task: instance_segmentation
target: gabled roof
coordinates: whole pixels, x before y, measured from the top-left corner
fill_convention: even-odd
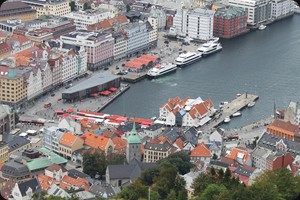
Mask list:
[[[99,149],[103,151],[105,150],[110,139],[100,135],[100,136],[90,132],[86,132],[84,136],[85,136],[85,140],[84,144],[85,144],[96,149]]]
[[[54,164],[51,165],[47,168],[45,170],[53,172],[55,171],[59,171],[61,168],[62,172],[66,172],[67,171],[64,167],[54,163]]]
[[[253,172],[254,172],[255,168],[253,168],[248,166],[244,166],[242,167],[238,167],[235,171],[234,169],[234,173],[245,176],[250,177]]]
[[[29,140],[24,137],[19,136],[15,136],[12,141],[11,141],[8,143],[9,151],[10,152],[15,150],[25,145],[30,143],[30,140]]]
[[[273,123],[267,126],[269,127],[266,128],[273,129],[279,129],[283,130],[288,131],[295,134],[299,134],[299,126],[297,125],[293,125],[290,121],[286,121],[288,122],[279,119],[275,119]]]
[[[80,138],[79,137],[74,135],[71,133],[65,133],[61,138],[59,142],[61,144],[65,145],[69,147],[73,147],[72,146],[75,142],[77,139],[81,139],[80,140],[82,139]]]
[[[18,186],[21,193],[22,197],[26,196],[26,193],[30,187],[32,190],[32,192],[34,192],[41,189],[41,188],[37,179],[35,178],[27,181],[21,182],[23,183],[18,183]]]
[[[115,137],[112,139],[112,143],[113,142],[115,146],[114,147],[115,150],[126,148],[127,142],[126,140],[122,139],[119,137]]]
[[[179,132],[178,132],[179,130],[175,127],[169,127],[171,128],[167,128],[164,132],[163,131],[161,135],[164,136],[166,136],[171,143],[173,143],[179,136]]]
[[[179,138],[172,144],[175,145],[181,150],[183,149],[183,144],[184,144],[181,138]]]
[[[192,150],[190,156],[193,157],[210,157],[212,156],[210,151],[203,142],[201,143],[196,147]]]
[[[38,177],[37,176],[40,185],[43,190],[48,190],[52,184],[53,183],[53,179],[51,177],[47,176],[44,174],[39,174]]]
[[[184,132],[182,136],[183,136],[183,141],[186,143],[190,142],[191,143],[195,146],[198,144],[197,130],[193,127],[191,127],[186,131]]]
[[[245,150],[241,148],[233,148],[230,154],[226,155],[226,157],[239,161],[237,160],[241,159],[243,163],[240,164],[246,164],[249,160],[250,158],[251,160],[251,154],[250,154]]]

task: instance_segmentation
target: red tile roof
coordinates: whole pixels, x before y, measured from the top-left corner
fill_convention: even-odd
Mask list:
[[[94,24],[90,25],[87,26],[87,30],[91,31],[94,30],[105,30],[111,28],[115,25],[120,25],[128,22],[127,18],[124,16],[120,15],[114,18],[104,20],[100,22],[98,22]]]
[[[73,145],[78,138],[78,136],[76,136],[71,133],[65,133],[61,138],[59,142],[59,143],[67,146],[70,147]]]
[[[196,147],[192,150],[190,156],[193,157],[210,157],[212,156],[210,151],[204,143],[203,141],[202,143],[201,143]]]
[[[115,150],[117,150],[121,149],[126,148],[127,142],[126,140],[122,139],[119,137],[114,137],[113,139],[112,137],[112,142],[113,142],[115,146],[114,147]]]
[[[291,132],[295,134],[299,134],[299,127],[298,125],[294,125],[289,121],[287,122],[279,119],[275,119],[273,123],[268,126],[267,128],[272,129],[277,128],[283,130],[285,130]]]
[[[2,42],[4,43],[0,43],[0,55],[8,53],[12,51],[12,49],[10,45],[9,46],[7,42]]]
[[[103,136],[94,134],[95,133],[87,132],[86,132],[84,136],[85,136],[85,140],[84,144],[85,144],[96,149],[101,149],[99,150],[105,151],[106,148],[109,141],[109,139]]]
[[[237,157],[239,153],[244,156],[242,158],[243,164],[247,164],[248,161],[251,157],[251,155],[245,150],[241,148],[233,148],[230,154],[226,155],[227,158],[231,158],[232,159],[237,160]]]

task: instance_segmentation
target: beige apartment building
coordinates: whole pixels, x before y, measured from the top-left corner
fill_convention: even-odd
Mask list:
[[[72,156],[73,152],[79,149],[83,148],[84,141],[78,136],[76,136],[71,133],[65,133],[62,137],[59,142],[59,151],[60,155],[61,155],[66,158],[70,160]]]
[[[164,143],[156,143],[146,142],[145,146],[144,147],[144,162],[149,163],[154,163],[161,159],[168,157],[173,151],[171,150],[175,149],[171,147],[174,147],[167,141]]]
[[[44,15],[63,16],[71,12],[71,8],[69,4],[69,1],[63,0],[48,0],[44,1],[36,0],[24,0],[21,2],[23,2],[29,5],[34,9],[35,9],[37,13],[37,17]]]

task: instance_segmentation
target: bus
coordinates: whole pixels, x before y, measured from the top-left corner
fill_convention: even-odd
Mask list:
[[[22,131],[19,129],[15,129],[13,130],[12,130],[10,134],[15,135],[20,133]]]

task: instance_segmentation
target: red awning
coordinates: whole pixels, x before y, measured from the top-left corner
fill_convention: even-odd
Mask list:
[[[55,110],[55,113],[58,114],[63,114],[65,112],[62,110]]]
[[[66,118],[70,116],[68,115],[70,114],[66,113],[59,116],[61,118]]]
[[[74,111],[74,109],[70,108],[65,111],[68,113],[73,113]]]
[[[111,87],[109,90],[113,92],[118,90],[118,88]]]
[[[111,92],[107,90],[100,92],[100,94],[107,96],[110,94],[111,94]]]
[[[94,93],[90,95],[94,97],[96,97],[100,95],[98,93]]]

